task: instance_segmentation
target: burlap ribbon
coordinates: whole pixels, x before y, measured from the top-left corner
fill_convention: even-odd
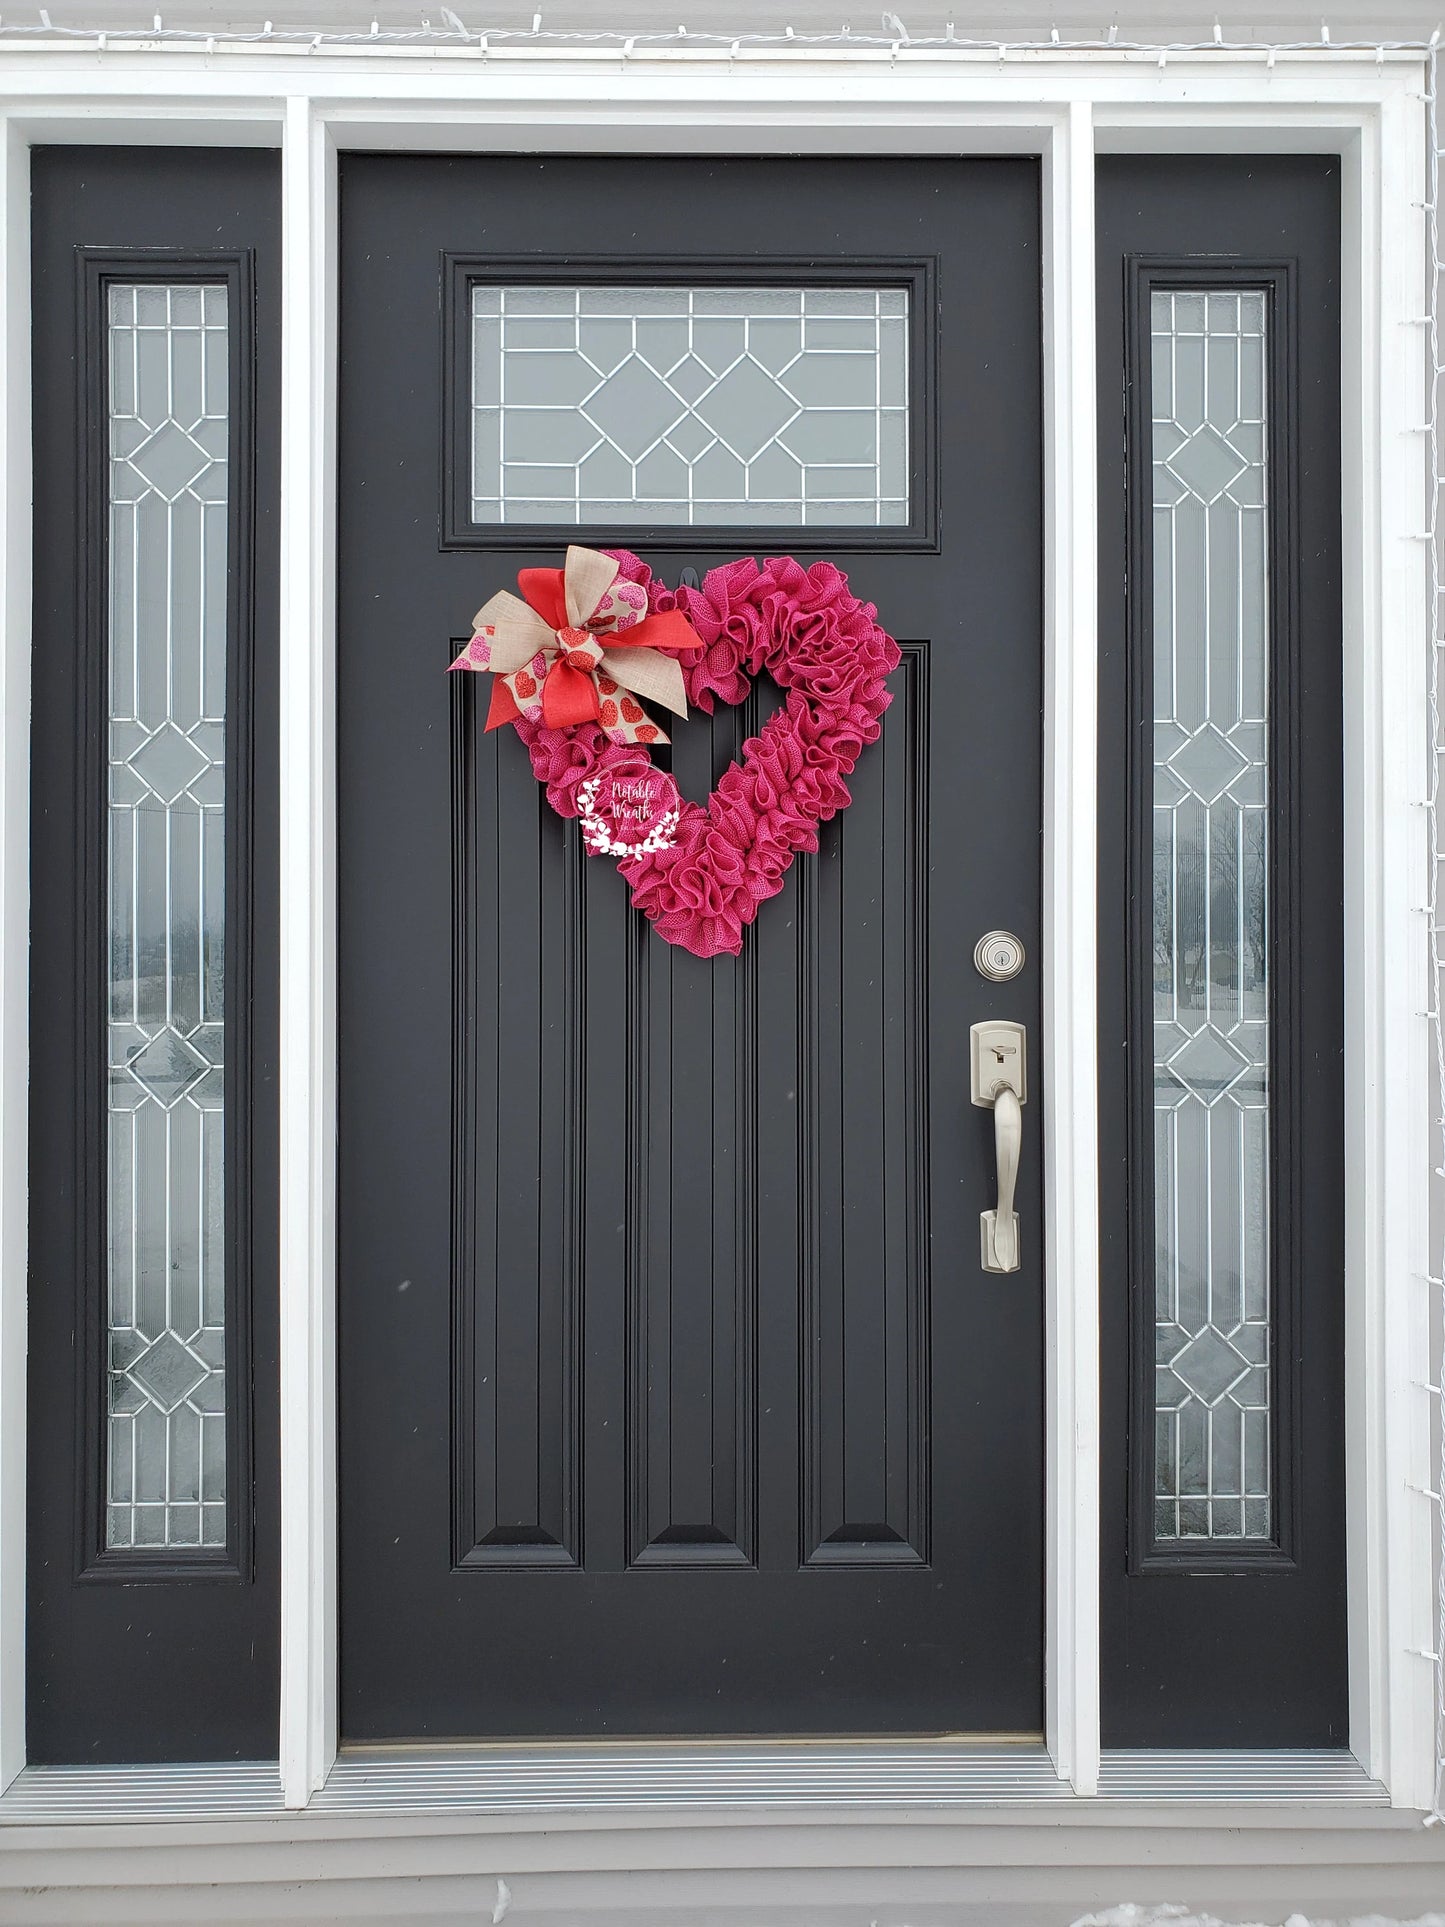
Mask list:
[[[669,650],[696,649],[702,640],[679,610],[648,615],[645,591],[632,582],[618,582],[618,562],[600,552],[569,545],[564,570],[526,569],[519,572],[520,598],[504,590],[493,596],[474,616],[474,636],[451,668],[491,672],[495,678],[486,729],[524,717],[556,728],[596,720],[614,742],[668,742],[668,736],[636,700],[641,696],[685,717],[687,713],[683,673]],[[614,646],[608,638],[625,633],[627,646]]]

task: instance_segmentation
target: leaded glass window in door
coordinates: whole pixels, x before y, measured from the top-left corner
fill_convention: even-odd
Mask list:
[[[473,285],[470,304],[470,506],[472,523],[902,527],[910,520],[909,389],[910,290],[904,287]]]
[[[1152,344],[1154,781],[1152,879],[1155,1421],[1154,1537],[1161,1542],[1269,1541],[1273,1530],[1270,1224],[1269,543],[1268,381],[1270,309],[1264,289],[1154,288],[1149,302]]]

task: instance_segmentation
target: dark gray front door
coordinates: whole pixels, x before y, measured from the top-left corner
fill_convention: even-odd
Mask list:
[[[340,1324],[342,1725],[346,1738],[672,1733],[1038,1731],[1042,1724],[1042,1319],[1038,973],[1041,689],[1039,176],[1035,162],[345,158],[342,164],[340,599]],[[513,730],[483,734],[484,679],[444,674],[477,606],[525,566],[557,566],[565,540],[633,547],[667,580],[749,553],[835,557],[903,647],[881,740],[859,762],[850,807],[763,908],[738,957],[703,962],[661,941],[629,906],[621,878],[550,810]],[[1022,1269],[992,1276],[979,1267],[979,1212],[994,1203],[992,1122],[968,1101],[969,1024],[990,1015],[1025,1021],[1034,1051],[1020,1186]],[[766,687],[676,728],[671,766],[685,794],[701,800],[779,698]],[[1023,938],[1029,966],[1004,987],[974,972],[974,941],[997,925]]]

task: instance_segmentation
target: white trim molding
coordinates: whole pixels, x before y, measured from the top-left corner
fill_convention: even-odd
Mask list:
[[[1427,1806],[1434,1777],[1429,1403],[1417,1390],[1429,1344],[1426,902],[1428,545],[1425,49],[583,48],[0,39],[9,143],[0,151],[0,1778],[22,1763],[29,530],[27,145],[38,141],[274,144],[283,154],[282,561],[281,562],[282,1821],[302,1828],[329,1798],[337,1743],[335,1238],[336,1135],[335,556],[337,150],[1030,153],[1042,157],[1046,371],[1045,1089],[1048,1380],[1047,1753],[1029,1768],[1050,1816],[1109,1806],[1111,1784],[1139,1787],[1144,1768],[1099,1758],[1096,780],[1096,537],[1093,168],[1095,151],[1334,151],[1344,165],[1346,1174],[1352,1748],[1399,1808]]]
[[[1346,211],[1361,263],[1377,263],[1376,275],[1346,273],[1344,396],[1345,661],[1346,1201],[1347,1253],[1347,1505],[1350,1587],[1352,1745],[1402,1806],[1430,1807],[1434,1780],[1430,1407],[1417,1388],[1429,1356],[1430,1102],[1426,933],[1418,911],[1430,888],[1426,859],[1428,608],[1430,502],[1427,363],[1421,321],[1430,301],[1420,209],[1427,174],[1423,76],[1382,102],[1354,150]]]
[[[23,133],[0,114],[0,521],[0,1788],[10,1783],[25,1763],[25,1601],[28,1224],[31,516],[30,241],[28,152]]]
[[[280,1003],[281,1766],[287,1804],[302,1807],[325,1781],[337,1744],[336,1417],[336,1268],[335,383],[335,151],[328,132],[304,96],[286,102],[282,156],[283,337],[281,410]]]
[[[1045,568],[1043,876],[1043,1006],[1046,1334],[1046,1738],[1058,1772],[1081,1795],[1097,1791],[1099,1764],[1099,1290],[1096,883],[1098,623],[1097,586],[1094,151],[1091,103],[1075,100],[1051,133],[1044,164]]]

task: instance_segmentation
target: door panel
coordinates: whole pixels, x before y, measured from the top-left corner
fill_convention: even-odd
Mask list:
[[[1348,1735],[1345,1573],[1339,159],[1325,156],[1179,157],[1103,158],[1098,175],[1101,570],[1100,894],[1128,914],[1101,918],[1103,1478],[1103,1739],[1111,1746],[1344,1746]]]
[[[276,1226],[277,877],[276,822],[280,169],[275,153],[37,147],[32,162],[35,472],[31,954],[30,1238],[27,1444],[26,1746],[34,1763],[273,1758],[278,1745],[279,1535]]]
[[[1024,1110],[1023,1269],[1001,1277],[980,1270],[978,1213],[993,1203],[993,1120],[968,1102],[968,1024],[991,1014],[1024,1020],[1037,1051],[1041,576],[1038,175],[1035,163],[346,159],[342,161],[340,607],[340,1270],[343,1730],[349,1740],[486,1735],[1038,1730],[1042,1722],[1041,1106]],[[738,957],[702,961],[661,941],[629,907],[621,880],[549,807],[512,730],[484,733],[475,678],[444,675],[477,604],[568,539],[633,546],[669,580],[749,552],[837,555],[904,649],[881,739],[859,762],[848,808],[763,908]],[[909,512],[897,525],[457,527],[470,366],[457,347],[456,262],[516,285],[854,288],[875,281],[914,289]],[[676,728],[670,764],[685,794],[701,799],[778,701],[767,686]],[[976,937],[994,925],[1017,930],[1032,962],[1013,984],[985,985],[970,964]]]

